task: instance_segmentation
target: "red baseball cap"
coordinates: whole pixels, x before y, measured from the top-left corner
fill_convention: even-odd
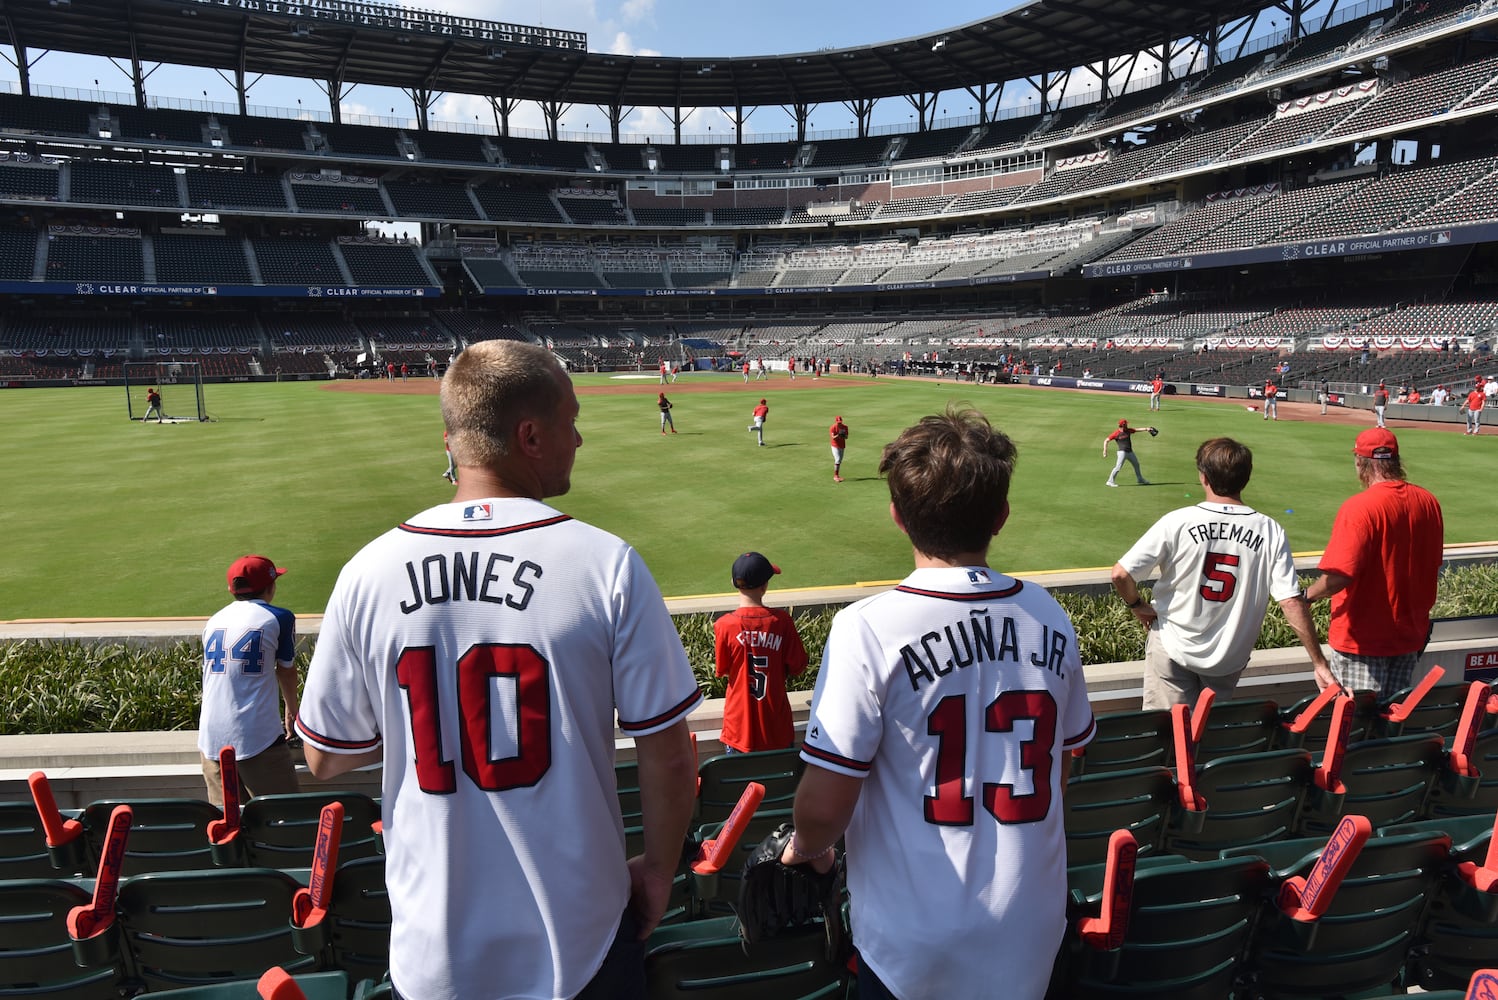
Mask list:
[[[1398,443],[1394,434],[1385,428],[1371,428],[1362,432],[1357,436],[1353,451],[1356,456],[1375,459],[1392,459],[1398,457]]]
[[[1117,423],[1120,428],[1128,426],[1127,418],[1121,420]]]
[[[260,593],[268,589],[277,578],[285,573],[286,569],[277,567],[269,558],[260,555],[250,554],[237,559],[227,570],[226,577],[229,591],[237,596]]]

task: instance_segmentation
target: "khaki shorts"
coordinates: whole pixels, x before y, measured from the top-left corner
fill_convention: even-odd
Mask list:
[[[240,784],[241,803],[253,795],[297,793],[301,791],[287,740],[283,736],[265,750],[251,758],[237,761]],[[202,768],[209,800],[215,807],[223,808],[222,778],[219,760],[202,757]]]
[[[1173,661],[1164,649],[1158,626],[1149,630],[1145,655],[1142,708],[1146,710],[1168,709],[1175,704],[1193,704],[1203,689],[1212,689],[1220,700],[1232,697],[1243,671],[1221,676],[1206,676]]]

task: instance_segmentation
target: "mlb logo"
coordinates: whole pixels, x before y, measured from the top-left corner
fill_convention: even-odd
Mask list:
[[[480,503],[466,506],[463,511],[463,519],[466,521],[486,521],[492,519],[492,504],[488,503]]]
[[[987,584],[991,582],[989,575],[986,571],[980,570],[968,570],[967,575],[970,583],[977,584]]]

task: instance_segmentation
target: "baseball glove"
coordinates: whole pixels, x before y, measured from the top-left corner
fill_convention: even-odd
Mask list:
[[[1152,427],[1148,429],[1148,433],[1153,437],[1158,436],[1159,432],[1157,428]]]
[[[780,859],[794,832],[791,824],[782,824],[756,847],[744,865],[736,910],[740,924],[740,933],[746,945],[811,925],[813,921],[827,915],[827,924],[840,923],[839,904],[840,865],[836,864],[825,874],[819,873],[808,863],[786,866]]]

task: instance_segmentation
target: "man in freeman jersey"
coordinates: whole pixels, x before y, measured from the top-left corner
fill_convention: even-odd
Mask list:
[[[1089,743],[1095,727],[1072,624],[1049,592],[988,568],[987,549],[1009,516],[1008,491],[1016,454],[1014,444],[975,410],[950,410],[924,418],[885,448],[879,468],[889,481],[893,522],[911,539],[915,568],[895,589],[853,604],[836,615],[826,644],[801,757],[808,763],[794,802],[795,833],[781,860],[827,870],[834,862],[833,843],[846,833],[853,942],[859,953],[859,998],[1004,996],[1010,1000],[1040,1000],[1065,928],[1066,856],[1061,795],[1072,750]]]
[[[625,542],[540,502],[567,493],[576,450],[578,401],[569,379],[549,352],[538,346],[495,340],[469,346],[449,367],[441,387],[442,412],[459,473],[455,500],[420,513],[370,543],[343,568],[329,601],[298,719],[310,770],[322,780],[383,759],[382,807],[392,930],[389,974],[399,995],[420,1000],[644,997],[643,941],[664,913],[694,803],[696,763],[685,720],[702,699],[661,593],[638,553]],[[615,711],[620,729],[636,741],[645,830],[644,854],[627,860],[614,773]]]
[[[1175,703],[1192,704],[1205,687],[1224,699],[1232,694],[1260,634],[1269,598],[1278,602],[1318,672],[1327,666],[1296,571],[1287,535],[1278,523],[1241,502],[1252,471],[1252,451],[1232,438],[1215,438],[1201,444],[1195,458],[1205,501],[1164,514],[1120,559],[1111,573],[1113,587],[1138,620],[1148,628],[1144,672],[1143,709],[1167,709]],[[1137,585],[1158,568],[1159,576],[1151,603],[1145,603]]]

